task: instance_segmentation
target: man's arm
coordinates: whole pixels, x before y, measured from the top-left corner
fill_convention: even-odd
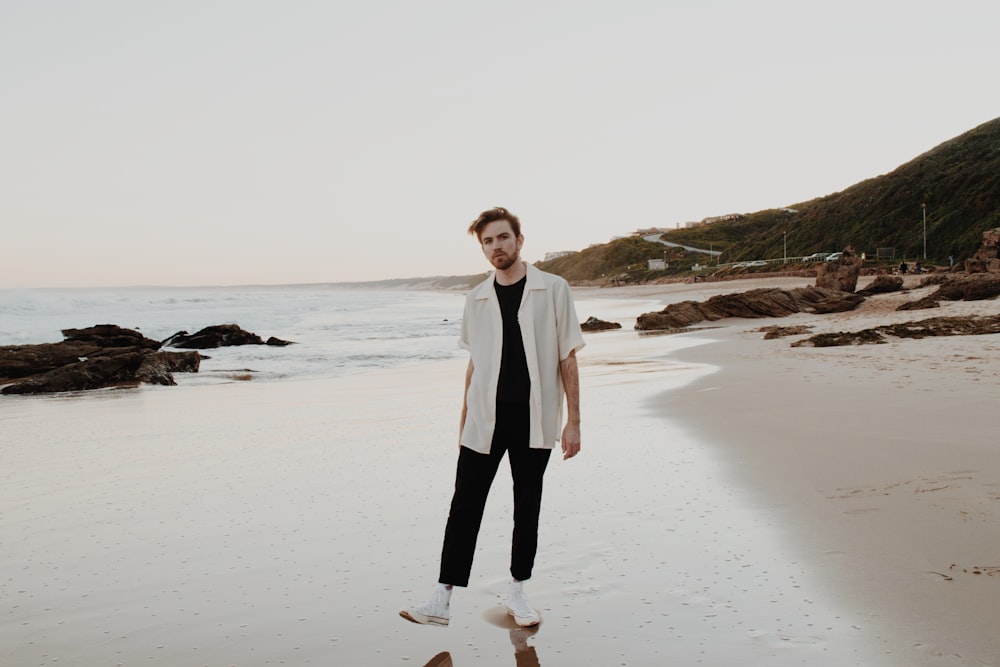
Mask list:
[[[461,447],[461,438],[464,431],[464,426],[466,421],[468,408],[467,401],[467,397],[473,373],[474,367],[472,359],[470,357],[465,377],[465,382],[463,394],[463,400],[460,420],[459,437],[459,447]]]
[[[575,351],[572,351],[559,365],[559,370],[567,401],[567,422],[563,430],[561,441],[564,459],[571,458],[579,452],[581,443],[580,426],[579,382],[578,367]]]

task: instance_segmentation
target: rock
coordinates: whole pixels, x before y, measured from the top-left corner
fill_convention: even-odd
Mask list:
[[[87,343],[62,343],[47,343],[31,345],[5,346],[0,347],[0,378],[20,378],[47,372],[71,364],[76,363],[100,352],[102,348],[96,345]]]
[[[772,325],[759,328],[757,331],[765,334],[764,339],[771,340],[793,335],[800,335],[812,332],[812,327],[805,325],[801,325],[786,327]]]
[[[145,337],[138,331],[109,324],[103,324],[81,329],[63,329],[62,333],[66,342],[72,342],[91,343],[100,347],[108,348],[117,347],[121,348],[136,346],[148,349],[155,350],[160,348],[160,342]]]
[[[938,283],[938,289],[933,293],[915,301],[902,304],[896,310],[913,310],[939,307],[939,301],[978,300],[985,300],[1000,297],[1000,274],[983,273],[966,275],[956,274],[945,274],[941,276],[935,276],[934,282],[928,281],[920,285]]]
[[[846,312],[857,308],[865,299],[864,295],[845,293],[840,293],[820,300],[814,303],[812,307],[812,311],[817,314],[825,314],[842,312]]]
[[[820,264],[817,271],[816,287],[851,293],[855,291],[863,263],[852,246],[847,246],[838,259]]]
[[[965,269],[969,274],[980,273],[1000,273],[1000,228],[995,228],[983,232],[983,243],[979,250],[970,258],[965,261]]]
[[[264,345],[264,341],[258,335],[244,330],[235,324],[224,324],[206,327],[193,334],[189,334],[185,331],[181,331],[171,336],[162,342],[162,346],[186,349],[207,349],[230,346],[249,345]]]
[[[608,330],[621,329],[621,324],[620,323],[601,320],[595,317],[591,316],[585,322],[580,325],[583,332],[594,332]]]
[[[94,389],[137,382],[136,374],[147,354],[139,351],[99,357],[78,362],[37,375],[18,383],[4,387],[1,393],[5,395],[18,394],[32,394]]]
[[[169,385],[175,384],[171,372],[198,372],[202,356],[197,352],[159,352],[159,342],[145,337],[139,332],[112,325],[98,325],[83,329],[63,329],[65,340],[59,343],[0,347],[0,378],[17,379],[21,381],[3,388],[2,394],[30,394],[85,390],[144,382]]]
[[[282,347],[294,344],[295,342],[283,340],[272,336],[266,340],[266,345],[273,346],[278,346]]]
[[[863,290],[859,290],[854,293],[866,296],[896,292],[901,290],[903,286],[903,278],[900,276],[895,276],[884,274],[880,274]]]
[[[867,344],[880,344],[888,342],[877,330],[865,330],[855,333],[839,332],[818,334],[807,339],[793,342],[790,347],[810,346],[815,347],[824,347]]]
[[[178,372],[199,372],[201,357],[199,351],[180,352],[158,351],[146,355],[136,374],[136,380],[143,382],[170,386],[177,385],[171,373]]]
[[[819,347],[885,343],[887,335],[902,338],[920,338],[936,336],[1000,334],[1000,315],[983,317],[972,316],[932,318],[915,322],[900,323],[862,330],[857,332],[846,332],[819,334],[810,338],[792,343],[792,347],[808,346]]]
[[[637,319],[636,330],[663,330],[680,329],[705,320],[712,321],[733,317],[748,318],[781,317],[800,312],[839,312],[852,309],[863,301],[864,297],[818,287],[804,287],[791,290],[772,288],[763,288],[741,293],[717,295],[704,302],[686,301],[670,305],[658,312],[642,314]]]

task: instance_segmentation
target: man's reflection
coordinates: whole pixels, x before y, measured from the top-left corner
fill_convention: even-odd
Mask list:
[[[519,627],[510,629],[510,639],[514,649],[516,667],[541,667],[534,646],[529,646],[527,642],[538,630],[538,626],[525,628]],[[441,652],[433,657],[424,667],[455,667],[449,652]]]

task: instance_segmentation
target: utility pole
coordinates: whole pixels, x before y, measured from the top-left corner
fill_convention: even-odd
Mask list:
[[[923,259],[926,260],[927,258],[927,252],[926,219],[926,204],[922,202],[923,218]]]

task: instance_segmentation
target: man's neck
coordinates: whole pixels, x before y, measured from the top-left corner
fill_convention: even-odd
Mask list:
[[[525,277],[527,270],[523,261],[517,261],[509,268],[502,271],[497,269],[495,273],[495,281],[502,286],[508,286],[513,284]]]

